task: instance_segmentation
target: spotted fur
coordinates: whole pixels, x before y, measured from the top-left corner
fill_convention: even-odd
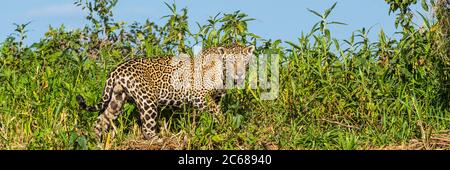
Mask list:
[[[184,104],[190,104],[200,111],[208,111],[214,114],[220,114],[221,110],[217,102],[225,93],[225,89],[215,88],[224,86],[224,75],[231,75],[232,78],[241,82],[245,77],[245,69],[247,68],[249,59],[254,49],[253,45],[248,47],[233,45],[206,49],[201,51],[198,57],[190,58],[186,58],[170,56],[166,57],[156,57],[141,59],[132,59],[121,64],[111,71],[106,82],[102,97],[100,102],[93,106],[87,106],[85,101],[82,96],[78,95],[77,100],[81,108],[91,112],[97,111],[104,112],[98,116],[94,128],[94,132],[101,139],[102,133],[106,131],[121,112],[123,105],[128,98],[132,98],[137,106],[142,124],[142,131],[145,139],[151,139],[156,137],[156,120],[158,113],[158,107],[163,106],[172,106],[179,107]],[[188,82],[189,85],[179,84],[173,81],[177,77],[179,81]],[[186,64],[183,59],[192,59],[193,62]],[[210,77],[206,81],[204,77]],[[197,86],[197,82],[202,86]]]

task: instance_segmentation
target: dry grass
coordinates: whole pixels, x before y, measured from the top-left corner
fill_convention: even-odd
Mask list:
[[[124,141],[117,146],[111,149],[120,150],[183,150],[187,148],[187,137],[180,134],[170,136],[166,137],[161,137],[157,139],[152,140],[138,139],[128,139]]]
[[[450,150],[450,136],[449,131],[442,131],[431,135],[429,139],[411,139],[408,143],[404,144],[396,145],[390,145],[379,147],[380,146],[369,147],[365,149],[372,150]]]

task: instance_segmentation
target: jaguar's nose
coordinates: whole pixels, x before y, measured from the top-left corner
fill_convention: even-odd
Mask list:
[[[236,74],[236,84],[240,85],[244,82],[245,76],[245,74],[241,74],[243,73],[239,74]]]
[[[242,73],[238,73],[237,72],[236,77],[237,80],[244,79],[244,74]]]

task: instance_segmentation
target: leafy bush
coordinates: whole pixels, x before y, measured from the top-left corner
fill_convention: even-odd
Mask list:
[[[78,0],[74,3],[89,12],[86,18],[92,23],[76,30],[66,30],[63,25],[58,28],[51,27],[40,41],[28,46],[23,43],[26,36],[27,24],[18,24],[14,33],[0,44],[0,149],[97,149],[91,128],[98,114],[79,110],[75,95],[82,94],[90,104],[98,102],[108,72],[118,64],[129,58],[146,57],[183,52],[192,53],[192,47],[200,43],[204,48],[233,43],[257,45],[257,54],[270,52],[280,55],[280,94],[276,100],[264,101],[259,100],[260,89],[232,90],[221,103],[226,119],[224,124],[216,124],[210,115],[202,112],[196,120],[191,117],[195,111],[187,109],[170,114],[162,114],[159,121],[161,137],[184,142],[188,149],[268,149],[272,148],[291,149],[361,149],[378,148],[389,145],[407,144],[413,139],[420,138],[426,148],[431,148],[431,135],[450,128],[449,108],[450,104],[449,81],[448,1],[442,0],[436,3],[421,2],[424,8],[435,7],[436,18],[426,18],[421,15],[426,24],[423,28],[412,27],[411,19],[404,16],[410,11],[408,7],[417,1],[387,1],[392,12],[400,10],[399,18],[395,21],[405,28],[400,39],[389,38],[380,30],[378,42],[371,42],[367,37],[369,30],[364,28],[356,31],[347,40],[339,41],[333,37],[327,25],[344,23],[327,20],[336,4],[322,13],[313,10],[309,10],[321,18],[308,33],[302,33],[296,42],[286,42],[285,47],[282,40],[265,40],[249,31],[247,24],[254,19],[239,11],[217,15],[208,19],[208,24],[199,26],[199,32],[192,33],[187,24],[188,10],[184,8],[178,11],[175,4],[166,4],[171,11],[166,24],[158,25],[148,20],[143,24],[135,22],[129,25],[114,21],[112,10],[118,0]],[[131,139],[139,139],[141,135],[137,123],[135,107],[130,103],[125,106],[123,115],[116,122],[117,137],[105,143],[105,148],[119,148]]]

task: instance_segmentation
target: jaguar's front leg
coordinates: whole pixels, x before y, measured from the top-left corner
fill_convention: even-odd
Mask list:
[[[206,97],[202,97],[199,102],[195,103],[194,102],[194,107],[200,111],[201,112],[208,112],[212,114],[213,114],[213,118],[216,122],[220,123],[224,121],[224,116],[222,113],[222,112],[221,108],[219,104],[215,102],[214,98],[211,96],[204,96]]]

